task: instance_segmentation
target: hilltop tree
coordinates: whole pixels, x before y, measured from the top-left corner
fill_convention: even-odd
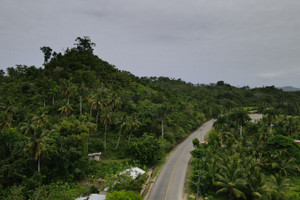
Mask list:
[[[50,47],[44,46],[39,49],[43,52],[44,56],[44,64],[46,64],[50,58],[52,54],[52,49]]]
[[[80,52],[88,52],[92,53],[93,51],[93,47],[97,46],[94,44],[96,43],[91,42],[91,39],[87,36],[83,36],[85,37],[77,37],[75,41],[78,43],[75,43],[76,47],[76,49]]]

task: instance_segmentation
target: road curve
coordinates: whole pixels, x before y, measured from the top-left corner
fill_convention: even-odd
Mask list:
[[[183,200],[183,193],[185,178],[188,162],[191,158],[190,151],[194,149],[192,144],[192,140],[197,137],[201,141],[203,140],[204,136],[212,127],[214,121],[210,120],[204,124],[188,137],[185,141],[180,144],[168,158],[159,175],[156,179],[151,190],[149,194],[145,199],[148,200]]]

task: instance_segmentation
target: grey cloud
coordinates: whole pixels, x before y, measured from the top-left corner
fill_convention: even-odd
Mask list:
[[[177,0],[121,0],[65,0],[62,4],[60,0],[42,1],[2,0],[0,8],[0,67],[4,68],[16,64],[23,64],[41,66],[43,60],[39,47],[45,45],[51,46],[55,51],[61,51],[65,48],[71,46],[77,36],[89,35],[96,44],[95,53],[104,59],[124,70],[128,70],[137,75],[144,76],[162,75],[178,78],[195,83],[208,83],[223,80],[235,85],[245,85],[256,86],[268,84],[282,86],[289,84],[300,88],[298,65],[300,61],[300,2],[291,0],[228,0],[224,1],[198,0],[181,1]]]

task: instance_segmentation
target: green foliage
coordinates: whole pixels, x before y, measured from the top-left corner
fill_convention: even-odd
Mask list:
[[[97,187],[93,185],[90,187],[89,193],[92,193],[90,194],[95,193],[99,193],[99,191]]]
[[[132,191],[128,191],[122,190],[120,191],[115,191],[111,193],[108,193],[106,197],[107,200],[142,200],[142,197],[138,194]]]
[[[108,192],[125,190],[129,190],[137,192],[137,193],[141,191],[143,185],[147,178],[147,174],[139,175],[138,175],[136,179],[134,179],[130,176],[129,172],[125,173],[120,173],[116,175],[107,177],[105,179],[106,181],[104,186],[108,188]]]
[[[133,159],[136,160],[140,161],[141,164],[150,166],[152,164],[157,160],[161,158],[163,152],[161,150],[160,143],[159,145],[159,140],[147,134],[144,134],[142,137],[133,142],[132,143],[130,148],[131,154]]]
[[[23,190],[24,188],[20,186],[19,187],[15,186],[14,186],[10,189],[10,193],[7,199],[8,200],[24,200],[27,198],[24,195]]]
[[[295,194],[289,179],[299,175],[299,163],[295,162],[299,151],[299,147],[292,138],[281,135],[276,135],[269,131],[269,123],[259,122],[255,124],[248,122],[244,124],[243,134],[240,138],[239,131],[236,127],[236,123],[242,123],[226,115],[222,115],[216,121],[214,125],[215,129],[210,132],[207,137],[208,139],[208,144],[195,145],[195,150],[191,151],[193,157],[192,168],[192,173],[190,179],[190,186],[193,193],[203,196],[213,195],[213,198],[227,199],[231,200],[238,199],[251,199],[255,200],[262,199],[297,199],[297,193]],[[278,123],[275,119],[272,123]]]
[[[198,138],[194,138],[192,141],[193,145],[195,148],[199,148],[200,146],[200,142]]]
[[[264,149],[264,153],[271,157],[271,155],[275,155],[275,153],[281,150],[285,150],[286,152],[286,156],[290,157],[288,158],[294,157],[297,161],[298,164],[300,164],[300,146],[296,144],[292,138],[286,136],[280,135],[275,135],[267,141],[267,143]]]
[[[238,132],[239,125],[246,126],[247,117],[244,111],[249,109],[235,109],[239,107],[255,107],[261,111],[273,108],[280,114],[300,115],[300,93],[286,93],[272,86],[252,89],[248,87],[238,88],[220,81],[216,84],[204,85],[197,85],[185,82],[180,79],[172,79],[165,77],[137,77],[129,72],[119,70],[114,66],[94,55],[93,50],[95,45],[88,36],[76,38],[74,47],[68,48],[63,52],[53,52],[50,47],[41,47],[44,57],[44,67],[19,65],[7,68],[7,73],[0,69],[0,183],[6,192],[14,185],[24,184],[27,198],[34,193],[36,188],[60,181],[66,181],[71,182],[81,180],[89,174],[96,174],[104,177],[108,172],[100,172],[94,173],[93,164],[89,164],[87,154],[101,151],[103,158],[132,158],[142,165],[151,165],[156,163],[164,152],[169,150],[207,119],[218,116],[221,112],[230,114],[217,120],[215,127],[216,133],[210,136],[210,144],[214,146],[213,152],[217,153],[220,146],[246,152],[241,145],[236,145],[236,140],[250,148],[246,139],[240,140]],[[274,132],[296,138],[300,135],[296,117],[286,117],[281,123],[274,122]],[[245,129],[245,134],[259,136],[252,138],[256,145],[251,145],[251,152],[258,159],[261,153],[261,142],[271,137],[265,127],[249,131]],[[209,175],[206,181],[211,181],[213,176]],[[115,167],[112,163],[112,171],[116,171]],[[38,168],[41,175],[35,174]],[[146,137],[144,133],[153,133]],[[110,166],[102,166],[107,169]]]

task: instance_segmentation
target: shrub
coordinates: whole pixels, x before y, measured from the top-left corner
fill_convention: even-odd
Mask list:
[[[130,191],[120,190],[122,191],[115,191],[111,193],[108,193],[106,197],[106,200],[142,200],[142,197],[138,194],[134,193],[136,192]]]
[[[264,149],[264,154],[269,156],[281,150],[286,150],[286,155],[290,157],[294,157],[299,165],[300,161],[300,147],[296,144],[292,138],[280,135],[276,135],[267,141],[267,144]]]
[[[133,142],[130,148],[130,153],[133,159],[135,160],[139,160],[141,164],[149,166],[155,163],[162,155],[161,146],[158,139],[157,139],[152,136],[145,134],[142,137]]]

